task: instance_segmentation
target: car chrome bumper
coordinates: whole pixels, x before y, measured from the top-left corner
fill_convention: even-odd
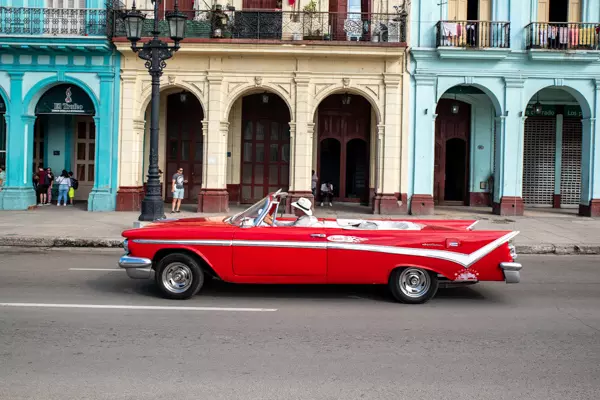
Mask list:
[[[520,263],[510,262],[504,262],[499,264],[504,273],[506,283],[520,283],[520,270],[522,269],[522,265]]]
[[[118,265],[126,270],[128,276],[133,279],[152,279],[154,275],[154,271],[152,268],[152,260],[145,258],[135,257],[124,255],[119,260]]]

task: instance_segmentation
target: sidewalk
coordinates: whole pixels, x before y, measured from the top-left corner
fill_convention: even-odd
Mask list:
[[[120,247],[122,242],[121,232],[132,227],[139,216],[139,212],[122,212],[92,213],[78,207],[59,207],[52,205],[28,211],[0,212],[0,246],[75,247]],[[430,219],[475,219],[480,221],[473,229],[480,230],[492,229],[509,230],[517,230],[521,232],[515,239],[518,252],[524,254],[600,254],[600,220],[576,216],[576,210],[550,210],[546,209],[526,210],[524,217],[504,217],[492,215],[490,208],[440,207]],[[350,204],[337,204],[332,207],[316,207],[315,215],[319,217],[392,218],[368,214],[368,208]],[[179,218],[215,215],[195,213],[195,205],[183,206],[181,214],[170,214],[170,207],[165,205],[167,218],[174,216]],[[242,210],[246,207],[232,206],[229,215]],[[420,218],[413,216],[397,216],[393,218],[410,220]]]

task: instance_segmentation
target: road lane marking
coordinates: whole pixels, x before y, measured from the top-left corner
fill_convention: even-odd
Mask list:
[[[120,268],[76,268],[69,268],[70,271],[125,271],[124,269]]]
[[[96,309],[116,309],[139,310],[165,310],[188,311],[214,311],[237,312],[272,312],[279,311],[276,309],[262,308],[250,308],[216,307],[193,307],[171,306],[142,306],[120,305],[109,305],[87,304],[57,304],[35,303],[0,303],[0,307],[18,307],[41,308],[73,308]]]

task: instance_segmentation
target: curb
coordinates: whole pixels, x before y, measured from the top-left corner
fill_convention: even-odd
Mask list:
[[[123,248],[123,239],[96,239],[74,238],[21,237],[17,236],[7,236],[5,237],[0,237],[0,247],[29,247],[52,248]],[[520,245],[516,244],[516,254],[533,255],[600,255],[600,245],[556,245],[550,244],[528,245]]]
[[[54,248],[123,248],[123,239],[95,239],[73,238],[22,237],[15,236],[13,237],[0,237],[0,246],[7,247],[31,247]]]

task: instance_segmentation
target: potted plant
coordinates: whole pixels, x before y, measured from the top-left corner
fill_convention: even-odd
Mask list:
[[[307,17],[307,21],[305,18],[305,26],[308,34],[304,36],[304,40],[322,40],[323,38],[321,31],[319,27],[319,23],[318,18],[315,25],[314,17],[317,12],[317,5],[315,0],[311,0],[303,9],[305,17]]]

